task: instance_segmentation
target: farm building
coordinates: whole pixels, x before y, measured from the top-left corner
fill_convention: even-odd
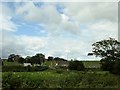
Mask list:
[[[26,68],[28,66],[32,66],[31,63],[23,63],[23,64]]]
[[[70,63],[66,60],[57,60],[59,61],[55,61],[55,66],[63,66],[67,67],[69,64]]]
[[[39,64],[34,64],[34,66],[42,66]]]

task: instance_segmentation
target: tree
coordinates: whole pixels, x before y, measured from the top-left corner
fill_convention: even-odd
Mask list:
[[[8,57],[8,62],[14,62],[15,56],[15,54],[10,54]]]
[[[8,58],[8,62],[13,62],[24,63],[25,61],[24,57],[23,59],[22,56],[13,54],[10,54]]]
[[[24,63],[25,61],[25,59],[21,57],[19,58],[18,59],[18,63]]]
[[[109,40],[102,40],[98,42],[92,44],[93,48],[93,51],[92,51],[95,56],[96,54],[96,57],[101,57],[102,58],[101,61],[101,68],[104,70],[112,71],[117,68],[114,67],[116,66],[114,66],[117,61],[120,61],[120,42],[119,42],[116,40],[112,38],[107,39]]]
[[[28,55],[25,59],[26,64],[27,63],[31,63],[31,57],[29,56]]]
[[[76,70],[80,71],[85,69],[84,64],[80,61],[70,61],[69,64],[69,66],[68,66],[70,70]]]
[[[40,53],[41,54],[36,54],[36,55],[31,57],[27,56],[26,59],[27,64],[28,63],[35,64],[40,64],[44,62],[45,62],[45,55],[44,55]]]
[[[64,59],[62,59],[64,58],[55,57],[54,60],[57,61],[68,61]]]
[[[39,55],[39,53],[34,56],[37,57],[38,61],[39,62],[44,63],[45,61],[45,55],[41,53]]]
[[[52,61],[54,58],[51,56],[49,56],[48,59],[48,61]]]

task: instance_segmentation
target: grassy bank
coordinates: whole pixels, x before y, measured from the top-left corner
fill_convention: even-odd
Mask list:
[[[110,72],[91,72],[75,71],[63,71],[53,70],[55,71],[45,70],[47,71],[35,72],[4,72],[3,75],[3,88],[11,88],[9,89],[16,88],[118,88],[120,85],[119,80],[120,82],[120,77],[109,73]]]

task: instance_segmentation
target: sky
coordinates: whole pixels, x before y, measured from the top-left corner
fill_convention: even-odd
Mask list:
[[[116,2],[1,2],[0,5],[0,23],[2,23],[0,27],[0,32],[1,36],[0,40],[1,50],[0,56],[3,58],[7,58],[10,54],[15,53],[13,54],[18,54],[24,57],[34,55],[37,53],[42,53],[46,55],[46,57],[51,56],[55,57],[59,57],[67,59],[90,60],[95,60],[100,59],[93,56],[87,56],[88,52],[92,52],[92,44],[98,41],[105,39],[109,39],[109,36],[113,38],[118,39],[118,3]]]

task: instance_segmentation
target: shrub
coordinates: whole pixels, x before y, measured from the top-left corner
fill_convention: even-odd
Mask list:
[[[85,67],[84,66],[82,62],[80,61],[70,61],[69,64],[69,66],[68,66],[70,70],[78,70],[79,71],[84,70]]]
[[[33,67],[27,66],[28,67],[20,66],[3,66],[2,69],[3,72],[28,72],[41,71],[47,70],[49,68],[46,66],[37,66]]]
[[[111,71],[112,73],[116,74],[120,74],[120,61],[115,61],[113,65],[113,67]]]

